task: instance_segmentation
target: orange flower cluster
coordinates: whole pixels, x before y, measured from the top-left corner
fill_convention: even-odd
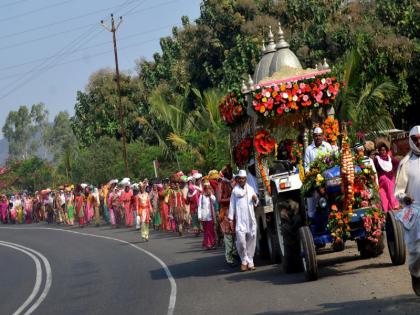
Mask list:
[[[338,120],[333,118],[334,117],[329,117],[327,118],[326,118],[322,125],[322,128],[327,141],[331,144],[335,144],[337,140],[339,133],[339,124]]]
[[[256,134],[254,140],[254,146],[258,153],[260,154],[267,155],[271,153],[275,147],[276,143],[274,138],[272,137],[268,131],[264,130],[259,130]]]
[[[338,209],[337,205],[332,205],[330,211],[328,218],[328,228],[330,231],[335,243],[340,243],[344,241],[344,238],[349,236],[349,232],[350,228],[349,226],[350,218],[350,214],[345,212]]]

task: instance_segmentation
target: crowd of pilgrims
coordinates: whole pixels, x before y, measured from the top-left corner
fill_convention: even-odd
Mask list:
[[[111,225],[117,228],[123,227],[134,228],[140,231],[143,241],[149,241],[149,230],[177,233],[181,236],[185,233],[190,233],[198,237],[201,233],[203,237],[202,246],[206,249],[213,249],[224,245],[227,264],[237,266],[237,254],[234,241],[234,228],[228,218],[229,204],[232,190],[236,184],[230,165],[226,165],[221,171],[213,170],[204,176],[196,170],[192,170],[187,177],[182,171],[174,174],[169,178],[162,180],[155,179],[150,182],[146,179],[137,183],[131,183],[129,178],[111,180],[106,184],[95,187],[89,184],[65,185],[53,190],[49,189],[38,191],[33,194],[25,193],[18,193],[10,196],[2,195],[0,202],[0,219],[3,224],[29,224],[44,221],[50,224],[77,225],[82,228],[89,225],[94,226]]]

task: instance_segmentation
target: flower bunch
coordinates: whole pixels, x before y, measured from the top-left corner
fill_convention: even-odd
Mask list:
[[[372,209],[367,210],[363,217],[364,227],[364,228],[366,232],[366,238],[371,241],[375,243],[378,243],[382,235],[382,230],[384,226],[385,222],[385,215],[380,209],[374,208],[370,208]]]
[[[295,142],[292,145],[291,149],[290,158],[291,162],[295,164],[299,164],[302,159],[303,153],[303,146],[301,143]]]
[[[253,93],[253,108],[256,112],[265,117],[271,117],[280,116],[285,113],[298,111],[303,109],[328,105],[335,98],[339,91],[341,84],[337,82],[335,77],[328,77],[326,78],[316,78],[295,82],[289,82],[263,87],[258,87]]]
[[[304,197],[311,197],[314,191],[325,188],[325,179],[321,176],[326,170],[338,165],[339,165],[340,157],[338,154],[332,153],[320,153],[316,159],[309,165],[309,171],[305,175],[302,181],[301,195]]]
[[[250,136],[247,136],[243,139],[234,147],[233,152],[233,156],[235,163],[239,166],[243,166],[247,164],[250,158],[252,149],[252,141]]]
[[[322,125],[322,127],[326,140],[331,144],[336,144],[337,139],[340,132],[339,131],[339,124],[338,120],[330,116],[326,118]]]
[[[256,150],[259,154],[266,155],[270,154],[273,150],[274,149],[276,144],[275,139],[271,136],[269,132],[265,130],[259,130],[256,134],[254,140],[254,146]]]
[[[233,124],[238,121],[245,116],[246,110],[245,101],[241,93],[235,90],[229,92],[223,100],[219,105],[219,110],[222,119],[225,123],[229,125]]]
[[[328,228],[334,240],[334,243],[338,243],[343,242],[344,238],[349,237],[350,225],[349,227],[350,217],[350,213],[342,211],[338,209],[337,205],[332,205],[329,213],[328,220]]]

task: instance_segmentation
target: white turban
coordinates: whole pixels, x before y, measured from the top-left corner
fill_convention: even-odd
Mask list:
[[[410,130],[409,137],[409,144],[410,148],[413,152],[416,155],[420,156],[420,149],[419,149],[411,138],[411,136],[416,135],[420,135],[420,125],[416,126],[415,126]]]

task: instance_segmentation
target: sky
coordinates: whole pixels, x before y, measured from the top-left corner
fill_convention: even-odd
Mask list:
[[[123,21],[117,32],[118,57],[120,70],[134,73],[135,61],[141,58],[151,60],[154,52],[161,52],[159,42],[160,37],[171,36],[172,26],[181,26],[181,17],[186,14],[192,22],[199,16],[201,0],[0,0],[0,129],[4,124],[7,114],[12,110],[16,110],[22,105],[30,106],[42,102],[46,104],[51,122],[58,112],[65,110],[73,114],[77,91],[84,89],[91,74],[97,70],[107,67],[115,68],[112,41],[112,34],[99,25],[102,19],[110,26],[110,12],[116,17],[123,16]]]

